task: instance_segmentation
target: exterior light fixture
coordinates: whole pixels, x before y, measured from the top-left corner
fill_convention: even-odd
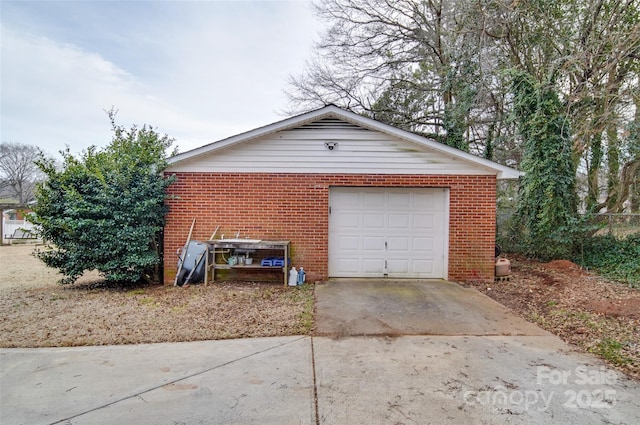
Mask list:
[[[336,149],[338,145],[338,142],[325,142],[325,147],[331,151]]]

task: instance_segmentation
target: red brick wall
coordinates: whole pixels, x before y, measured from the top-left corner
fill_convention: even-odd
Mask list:
[[[292,261],[295,266],[303,265],[309,281],[326,279],[328,271],[328,207],[330,186],[393,187],[445,187],[450,189],[449,270],[449,279],[458,281],[481,280],[492,280],[494,275],[495,218],[496,204],[496,176],[381,175],[340,175],[269,173],[236,174],[230,173],[176,173],[177,181],[169,189],[169,212],[165,229],[165,283],[173,283],[177,267],[175,251],[184,245],[193,218],[197,218],[192,238],[198,240],[207,240],[219,225],[218,236],[233,237],[240,230],[240,236],[268,240],[291,240]]]

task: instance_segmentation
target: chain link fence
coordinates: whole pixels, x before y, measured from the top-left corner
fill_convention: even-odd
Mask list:
[[[606,213],[594,215],[592,222],[598,229],[593,235],[597,236],[612,235],[619,239],[623,239],[632,234],[640,233],[640,214],[633,214],[623,213],[615,214]],[[518,236],[510,231],[515,210],[505,208],[503,209],[498,209],[496,217],[497,221],[497,242],[504,251],[511,252],[518,252]]]
[[[594,216],[594,224],[595,224],[602,228],[596,232],[596,235],[612,235],[618,239],[622,239],[628,236],[636,233],[640,233],[640,214],[610,214],[606,213]]]
[[[593,216],[592,222],[598,230],[593,234],[599,236],[612,235],[619,239],[623,239],[630,235],[640,232],[640,214],[597,214]],[[508,249],[513,248],[513,244],[517,244],[517,235],[514,235],[510,230],[515,212],[515,209],[509,208],[500,208],[496,215],[496,234],[498,242],[504,245],[502,249]]]
[[[518,252],[518,240],[510,230],[511,228],[511,222],[512,218],[515,213],[515,209],[509,208],[498,208],[496,216],[496,243],[500,248],[501,251],[506,252]]]

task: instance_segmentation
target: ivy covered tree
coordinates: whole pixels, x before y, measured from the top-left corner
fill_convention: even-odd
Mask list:
[[[67,150],[61,152],[63,159],[62,168],[57,167],[53,160],[42,157],[36,163],[48,178],[37,187],[36,194],[37,203],[31,220],[37,225],[49,249],[37,251],[36,255],[47,265],[58,269],[64,276],[60,283],[74,283],[85,271],[98,270],[109,282],[130,283],[141,281],[158,282],[160,268],[159,237],[167,210],[164,203],[167,186],[173,181],[163,177],[167,154],[174,140],[166,136],[161,136],[151,128],[145,126],[140,129],[134,126],[128,130],[115,124],[115,112],[109,112],[114,135],[110,144],[101,150],[93,146],[76,158]]]
[[[574,177],[576,172],[572,153],[571,130],[561,102],[552,83],[540,84],[527,72],[516,72],[513,79],[514,109],[519,132],[524,142],[524,153],[521,168],[526,174],[522,177],[516,214],[517,234],[527,253],[541,259],[568,258],[573,248],[574,238],[578,231],[577,197]]]

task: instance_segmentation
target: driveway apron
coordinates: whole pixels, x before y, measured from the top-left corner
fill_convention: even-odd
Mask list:
[[[640,423],[640,388],[637,383],[606,367],[594,356],[575,350],[553,335],[517,316],[510,310],[474,289],[441,280],[391,280],[340,279],[316,285],[316,325],[314,343],[316,388],[318,399],[319,424],[369,423],[384,424],[533,424]]]
[[[342,280],[316,285],[316,335],[337,337],[375,335],[549,335],[537,326],[514,315],[510,310],[472,288],[467,288],[455,283],[439,280]]]

